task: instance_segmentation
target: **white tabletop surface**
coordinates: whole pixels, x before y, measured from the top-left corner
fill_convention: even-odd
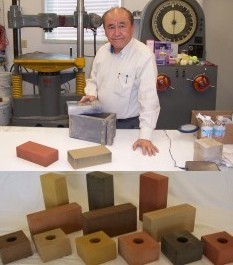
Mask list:
[[[168,186],[168,207],[186,203],[190,204],[196,208],[196,215],[193,235],[200,239],[202,235],[210,234],[223,231],[233,235],[233,177],[227,172],[177,172],[160,172],[158,173],[169,177]],[[0,236],[20,230],[23,230],[30,240],[33,250],[33,256],[18,261],[12,264],[28,265],[37,264],[43,264],[39,256],[31,239],[26,218],[27,214],[33,213],[44,209],[44,204],[40,181],[40,175],[46,172],[11,172],[7,172],[0,172]],[[113,174],[114,186],[114,194],[115,204],[131,203],[138,208],[139,202],[139,177],[142,172],[107,172]],[[61,172],[66,178],[70,202],[77,202],[82,208],[83,212],[89,211],[88,206],[88,200],[86,182],[86,172],[74,172]],[[46,263],[49,265],[84,265],[84,263],[78,255],[75,246],[75,238],[83,235],[82,230],[68,235],[71,241],[72,247],[72,255]],[[149,264],[158,265],[171,265],[167,258],[160,252],[159,260]],[[107,265],[125,265],[127,264],[119,254],[115,260],[105,263]],[[191,264],[200,265],[210,265],[212,264],[204,255],[202,259]],[[142,223],[138,220],[138,231],[142,231]],[[117,237],[112,238],[118,243],[117,242]]]
[[[32,171],[39,171],[43,170],[56,171],[67,171],[74,170],[67,160],[67,151],[87,147],[95,146],[100,144],[72,138],[69,137],[69,128],[63,128],[28,127],[1,126],[0,129],[0,171],[13,171],[17,170]],[[107,147],[112,153],[112,162],[80,169],[78,170],[105,170],[112,171],[116,170],[121,171],[136,171],[145,170],[172,171],[183,170],[178,167],[184,167],[186,161],[193,160],[193,142],[196,138],[196,134],[185,134],[175,130],[154,130],[153,143],[159,148],[159,152],[155,157],[143,156],[139,148],[135,151],[131,150],[134,142],[138,137],[139,130],[117,130],[113,145]],[[57,149],[59,152],[59,160],[46,167],[44,167],[17,157],[16,154],[16,147],[28,141],[31,141]]]

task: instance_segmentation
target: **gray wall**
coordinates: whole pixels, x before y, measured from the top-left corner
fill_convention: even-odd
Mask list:
[[[233,109],[233,50],[232,52],[233,44],[232,22],[233,0],[203,0],[203,8],[205,13],[206,23],[206,38],[207,56],[207,60],[214,63],[218,65],[218,78],[217,101],[216,109]]]
[[[231,63],[233,58],[233,54],[230,48],[233,47],[233,35],[231,31],[232,24],[228,20],[232,20],[233,0],[199,0],[198,2],[202,5],[205,13],[206,21],[206,38],[207,60],[218,65],[218,79],[217,102],[217,109],[233,109],[233,91],[232,87],[233,79],[233,75]],[[61,44],[49,44],[43,42],[43,31],[38,28],[24,28],[22,31],[22,39],[27,40],[27,48],[23,48],[23,53],[36,52],[34,51],[60,53],[69,54],[69,48],[72,47],[74,52],[76,51],[76,44],[65,43]],[[21,0],[22,13],[26,15],[33,14],[37,14],[43,11],[43,0],[38,1],[26,0]],[[7,53],[9,64],[8,68],[12,65],[13,57],[13,45],[12,30],[7,28],[7,16],[6,14],[11,4],[12,0],[4,0],[5,14],[5,24],[9,41],[9,45],[7,48]],[[131,10],[131,11],[142,10],[149,0],[122,0],[123,5]],[[87,58],[85,70],[88,77],[89,75],[93,58]],[[89,55],[93,54],[93,44],[87,43],[85,46],[85,54]],[[23,83],[24,87],[27,92],[27,84]],[[30,92],[32,88],[28,88]],[[101,43],[97,46],[100,47]]]

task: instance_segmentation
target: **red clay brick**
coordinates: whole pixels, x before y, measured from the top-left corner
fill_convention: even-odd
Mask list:
[[[165,208],[167,207],[168,185],[168,177],[166,176],[151,172],[147,172],[140,175],[140,179],[139,200],[139,220],[142,220],[143,216],[143,213]]]
[[[52,208],[27,215],[27,219],[29,227],[31,234],[32,235],[36,234],[55,229],[56,228],[61,228],[66,234],[81,230],[82,226],[81,224],[82,212],[81,206],[76,203],[70,203],[70,204],[54,207]]]
[[[118,237],[118,251],[120,255],[124,258],[129,265],[140,265],[145,264],[158,260],[159,256],[160,248],[159,243],[155,240],[148,234],[145,232],[138,232],[136,233],[130,234],[123,236]]]
[[[40,165],[46,167],[58,160],[58,150],[44,145],[39,144],[34,142],[29,141],[25,143],[16,147],[17,158],[18,157]]]
[[[219,232],[202,236],[201,239],[204,243],[204,255],[216,265],[222,265],[228,263],[233,262],[233,236],[224,231],[220,232]]]

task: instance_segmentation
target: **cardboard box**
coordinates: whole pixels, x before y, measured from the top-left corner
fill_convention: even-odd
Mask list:
[[[232,118],[233,110],[211,110],[194,110],[192,111],[191,122],[192,124],[197,125],[201,128],[201,124],[196,117],[197,114],[200,113],[203,115],[207,115],[212,117],[210,118],[214,121],[215,121],[217,116],[223,116],[227,118]],[[226,128],[225,135],[223,138],[216,138],[212,137],[216,140],[224,144],[233,144],[233,124],[226,124]],[[199,140],[201,137],[200,130],[198,130],[197,137]]]

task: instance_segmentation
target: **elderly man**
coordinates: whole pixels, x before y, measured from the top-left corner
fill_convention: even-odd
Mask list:
[[[90,101],[97,99],[102,103],[104,111],[109,112],[116,113],[117,119],[116,127],[119,129],[140,128],[138,139],[133,143],[133,151],[141,147],[143,155],[147,155],[151,156],[156,154],[159,150],[152,142],[152,133],[156,126],[160,108],[156,87],[157,69],[155,62],[155,56],[145,44],[133,38],[134,26],[134,21],[132,13],[125,8],[121,7],[109,9],[103,16],[103,24],[108,42],[99,49],[94,60],[90,80],[87,80],[87,84],[85,88],[85,96],[82,97],[81,102]]]

